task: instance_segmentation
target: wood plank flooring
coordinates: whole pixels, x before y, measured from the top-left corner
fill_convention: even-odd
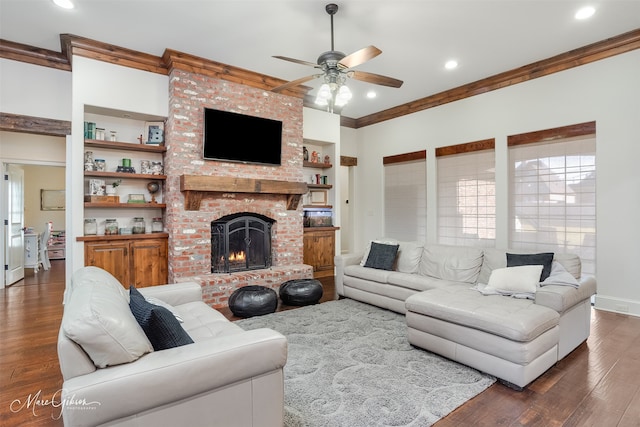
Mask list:
[[[499,384],[494,385],[438,422],[434,427],[465,426],[640,426],[640,318],[593,310],[591,336],[586,342],[521,392],[517,392]],[[62,419],[55,420],[60,411],[49,400],[58,401],[56,393],[63,386],[56,351],[57,335],[62,314],[62,299],[64,288],[64,261],[52,261],[52,269],[34,274],[29,269],[24,281],[0,291],[0,426],[62,426]],[[334,298],[334,284],[330,278],[322,280],[325,288],[324,302]],[[226,309],[221,311],[232,320],[237,319]],[[293,308],[279,306],[279,311]]]

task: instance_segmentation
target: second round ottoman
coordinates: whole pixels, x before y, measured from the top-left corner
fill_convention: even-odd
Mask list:
[[[294,280],[290,280],[282,284],[279,291],[280,297],[283,303],[288,305],[301,306],[316,304],[318,303],[323,294],[323,288],[321,283],[315,279],[298,279]]]

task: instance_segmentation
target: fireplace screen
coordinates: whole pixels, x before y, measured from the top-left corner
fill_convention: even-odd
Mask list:
[[[249,270],[269,268],[271,264],[271,231],[273,220],[258,214],[241,213],[223,217],[211,223],[211,273],[226,273]]]

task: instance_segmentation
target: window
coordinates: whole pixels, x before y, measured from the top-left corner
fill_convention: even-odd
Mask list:
[[[404,241],[426,241],[426,151],[417,152],[383,158],[384,168],[384,223],[385,237],[389,237]]]
[[[495,247],[495,166],[494,139],[436,149],[437,162],[438,220],[438,240],[439,244]]]
[[[543,251],[558,251],[574,253],[580,256],[582,263],[582,272],[595,274],[596,246],[596,213],[595,198],[596,178],[595,123],[581,124],[583,130],[561,138],[536,142],[536,138],[509,137],[510,185],[510,230],[509,241],[510,247]],[[560,135],[575,127],[568,127],[557,130]]]

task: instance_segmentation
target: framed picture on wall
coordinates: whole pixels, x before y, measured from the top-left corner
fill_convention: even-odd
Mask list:
[[[41,211],[48,211],[65,210],[65,190],[47,190],[41,189]]]

